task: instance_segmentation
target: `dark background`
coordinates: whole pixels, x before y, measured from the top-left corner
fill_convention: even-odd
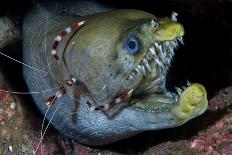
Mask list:
[[[152,13],[158,17],[171,15],[172,11],[179,12],[178,21],[183,24],[186,33],[184,37],[185,45],[180,47],[176,53],[168,79],[168,85],[169,89],[186,84],[187,79],[191,82],[197,82],[203,84],[207,89],[209,100],[218,90],[232,85],[232,2],[229,0],[196,0],[156,0],[128,1],[99,0],[99,2],[118,8],[130,8],[143,10]],[[104,148],[115,150],[119,152],[125,153],[125,150],[132,152],[142,152],[151,146],[170,140],[177,140],[189,138],[195,135],[200,130],[212,124],[212,122],[222,116],[220,112],[216,115],[209,112],[200,117],[189,122],[183,126],[173,129],[168,129],[160,131],[151,131],[140,134],[129,139],[125,140],[103,147]],[[23,15],[30,6],[30,1],[13,1],[7,0],[5,4],[0,6],[0,16],[7,15],[14,19],[15,23],[20,26],[22,22]],[[5,51],[9,51],[9,55],[13,55],[20,59],[21,45],[21,41],[19,41],[17,46],[11,47],[7,47]],[[10,51],[15,51],[15,47],[18,53],[13,53]],[[206,116],[211,119],[205,119]]]

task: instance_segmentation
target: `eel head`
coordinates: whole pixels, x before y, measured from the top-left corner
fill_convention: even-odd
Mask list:
[[[72,40],[76,42],[74,50],[68,52],[73,57],[69,59],[69,65],[75,76],[85,83],[92,96],[93,102],[97,104],[106,103],[115,98],[126,91],[132,91],[129,98],[122,104],[126,106],[122,112],[112,118],[106,117],[98,112],[92,112],[90,117],[94,117],[103,123],[98,127],[98,123],[95,124],[96,128],[96,134],[91,135],[105,140],[107,136],[104,132],[110,133],[116,137],[112,139],[108,136],[109,141],[113,141],[124,138],[132,134],[147,130],[155,130],[165,128],[171,128],[181,125],[187,121],[204,113],[208,106],[207,95],[206,91],[203,85],[195,83],[184,86],[180,88],[176,88],[176,92],[172,92],[166,89],[166,79],[175,51],[183,42],[184,28],[177,20],[175,12],[171,17],[158,18],[146,12],[135,10],[119,10],[106,13],[102,13],[92,16],[86,17],[86,25],[78,31]],[[110,126],[115,131],[109,132]],[[79,61],[78,65],[72,65]],[[102,132],[100,137],[98,132]],[[122,124],[120,128],[118,124]]]

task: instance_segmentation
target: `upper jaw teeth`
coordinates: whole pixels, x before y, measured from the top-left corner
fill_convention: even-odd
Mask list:
[[[144,66],[143,65],[139,65],[142,67],[140,67],[144,76],[146,76],[146,71]]]
[[[174,56],[174,49],[177,49],[179,46],[179,41],[181,44],[185,44],[183,42],[183,38],[181,37],[170,41],[156,42],[149,48],[147,53],[140,63],[141,64],[138,64],[128,77],[128,80],[133,80],[141,76],[146,76],[149,74],[146,72],[152,73],[151,63],[155,63],[159,66],[160,70],[160,76],[166,75],[166,74],[169,69],[171,65],[172,59]]]
[[[147,59],[145,58],[144,57],[143,62],[147,68],[147,69],[151,74],[151,69]]]
[[[179,40],[178,41],[183,45],[184,45],[183,38],[181,37],[177,39]]]

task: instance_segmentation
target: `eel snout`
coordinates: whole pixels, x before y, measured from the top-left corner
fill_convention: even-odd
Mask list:
[[[177,105],[172,111],[173,114],[179,122],[183,121],[183,123],[188,120],[193,118],[204,113],[206,110],[208,105],[207,94],[207,93],[203,85],[196,83],[194,83],[185,89],[180,96],[179,101],[178,99]]]
[[[189,120],[202,114],[206,109],[208,104],[206,91],[203,85],[195,83],[193,84],[189,83],[181,88],[176,87],[176,92],[171,92],[166,89],[166,79],[168,72],[170,69],[172,60],[174,56],[174,51],[179,47],[179,43],[184,44],[182,38],[184,34],[184,29],[182,25],[177,22],[176,16],[172,15],[171,19],[167,17],[155,19],[151,19],[149,24],[147,23],[142,25],[142,33],[139,37],[147,42],[142,44],[147,47],[143,53],[145,55],[140,56],[138,65],[132,70],[128,77],[127,84],[132,85],[131,83],[138,83],[134,89],[134,91],[129,101],[131,109],[140,111],[146,113],[153,113],[155,119],[158,116],[161,117],[159,121],[164,122],[173,121],[174,123],[170,123],[167,127],[174,127],[182,124]],[[148,122],[157,124],[156,119],[146,122]],[[151,127],[152,129],[157,128],[157,126]],[[146,115],[144,120],[148,120]]]

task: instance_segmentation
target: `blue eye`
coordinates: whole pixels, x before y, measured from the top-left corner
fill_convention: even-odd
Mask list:
[[[128,51],[129,54],[137,54],[139,52],[140,48],[140,43],[139,39],[135,36],[134,35],[131,35],[127,36],[127,37],[124,43],[124,49]]]

